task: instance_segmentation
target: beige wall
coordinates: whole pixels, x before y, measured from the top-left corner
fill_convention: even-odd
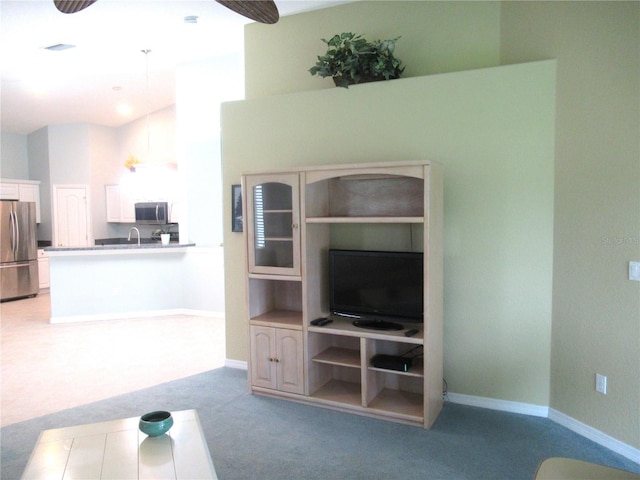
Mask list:
[[[640,144],[640,2],[506,2],[502,12],[502,58],[505,63],[544,58],[558,58],[558,82],[555,177],[553,312],[551,375],[551,407],[637,448],[640,444],[640,284],[628,280],[628,261],[640,259]],[[608,376],[608,393],[604,396],[594,391],[595,372]]]
[[[547,405],[635,447],[640,447],[640,331],[638,284],[626,279],[627,261],[640,259],[638,228],[639,185],[638,106],[638,47],[639,7],[638,3],[532,2],[362,2],[282,19],[276,26],[248,25],[246,31],[247,98],[331,88],[331,81],[312,77],[306,72],[324,48],[319,39],[343,31],[361,32],[374,39],[402,35],[396,53],[408,64],[405,77],[464,70],[557,57],[557,125],[555,129],[555,171],[534,179],[555,190],[555,206],[527,210],[519,223],[509,216],[510,236],[493,238],[502,248],[519,239],[516,230],[553,221],[553,282],[545,273],[546,265],[529,264],[518,276],[516,270],[523,267],[522,258],[507,254],[498,273],[493,257],[479,248],[465,245],[477,241],[495,251],[486,232],[469,229],[466,236],[455,230],[482,224],[470,208],[454,219],[447,217],[446,236],[445,373],[454,392]],[[246,359],[246,338],[244,334],[241,236],[225,231],[227,276],[228,358]],[[454,254],[462,246],[475,266],[485,260],[491,275],[504,274],[502,289],[490,291],[497,297],[482,296],[485,276],[467,276],[468,296],[455,297],[465,283],[455,284]],[[287,161],[287,157],[256,156],[224,159],[224,199],[228,198],[229,183],[237,183],[240,171],[269,168]],[[460,116],[458,126],[440,132],[450,144],[471,145],[474,139],[464,135],[465,117]],[[517,298],[512,295],[522,285],[533,290],[528,303],[537,313],[519,318]],[[477,171],[469,168],[452,171],[445,167],[445,181],[473,185]],[[497,222],[512,213],[509,204],[487,203],[489,217]],[[594,393],[592,376],[597,372],[609,375],[609,395]],[[482,307],[468,330],[462,319],[470,297]],[[435,142],[423,151],[431,159],[453,161],[437,148]],[[485,173],[507,182],[506,174],[492,164]],[[542,348],[537,355],[529,355],[523,335]],[[317,163],[323,155],[309,147],[301,155]],[[420,124],[415,124],[400,135],[421,135]],[[512,111],[514,119],[530,116],[529,110]],[[329,158],[339,150],[329,136]],[[449,209],[460,199],[450,195],[445,198]],[[553,318],[547,298],[553,290]],[[269,147],[291,149],[286,141]],[[527,153],[531,145],[525,142],[521,152]],[[335,91],[333,95],[348,95],[347,91]],[[546,355],[547,372],[540,359]],[[510,184],[516,194],[518,183]],[[553,331],[552,341],[544,336]]]

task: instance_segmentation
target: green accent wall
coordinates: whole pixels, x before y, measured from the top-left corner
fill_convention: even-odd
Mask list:
[[[445,375],[451,391],[541,405],[548,405],[551,310],[555,61],[542,62],[420,77],[356,86],[348,90],[333,88],[225,104],[222,111],[223,175],[225,185],[235,184],[243,172],[326,164],[427,159],[443,163],[445,175]],[[246,316],[243,272],[241,268],[227,268],[227,284],[235,287],[227,293],[228,357],[246,359]],[[226,265],[245,265],[242,238],[229,232],[225,241]]]
[[[640,283],[628,280],[628,262],[640,259],[640,2],[505,2],[502,13],[502,58],[505,63],[553,57],[558,59],[556,129],[552,351],[550,407],[640,449]],[[595,372],[608,376],[607,396],[595,391]]]
[[[238,183],[241,172],[297,164],[381,160],[427,157],[445,163],[445,374],[453,392],[548,406],[637,449],[640,438],[640,284],[627,279],[628,260],[640,260],[640,2],[446,2],[362,1],[284,18],[277,25],[248,24],[245,31],[246,97],[266,102],[270,96],[300,92],[326,93],[331,102],[360,96],[358,90],[374,94],[361,107],[363,124],[379,134],[359,138],[359,149],[344,140],[362,132],[348,123],[342,133],[330,132],[325,124],[335,121],[329,106],[300,101],[299,111],[283,112],[273,126],[269,115],[244,134],[247,149],[232,154],[224,144],[224,199],[230,198],[230,183]],[[458,99],[454,72],[553,59],[523,68],[556,66],[556,79],[533,84],[555,98],[552,147],[539,145],[528,135],[519,146],[509,142],[512,129],[517,133],[523,119],[536,119],[525,106],[509,108],[509,92],[525,90],[524,85],[504,89],[500,110],[516,123],[499,124],[487,116],[487,125],[474,124],[472,112],[500,101],[494,95],[478,95],[470,105]],[[404,80],[337,91],[330,80],[310,76],[307,70],[325,49],[320,39],[344,31],[362,32],[370,39],[400,37],[396,53],[408,64]],[[246,360],[242,240],[225,227],[227,306],[227,354],[230,359]],[[405,113],[375,96],[396,90],[394,84],[436,87],[444,99],[416,92]],[[312,118],[317,122],[299,137],[283,129],[290,118]],[[539,170],[521,162],[547,148],[554,148]],[[608,395],[594,392],[594,373],[608,375]],[[535,113],[548,107],[546,96],[531,107]],[[387,109],[383,118],[367,116],[381,106]],[[467,80],[495,69],[460,74]],[[443,121],[425,121],[429,111]],[[535,135],[548,124],[535,122]],[[512,245],[532,246],[531,254]],[[481,153],[473,146],[479,143],[488,148]],[[485,143],[487,131],[497,140]],[[514,195],[516,203],[502,201]]]
[[[308,69],[314,65],[317,56],[325,53],[327,47],[321,40],[342,32],[362,33],[368,40],[402,37],[397,41],[395,53],[406,65],[404,78],[437,73],[445,73],[500,65],[500,2],[361,1],[332,8],[281,18],[277,25],[251,24],[245,28],[245,86],[247,99],[277,94],[298,92],[333,87],[333,80],[310,76]]]

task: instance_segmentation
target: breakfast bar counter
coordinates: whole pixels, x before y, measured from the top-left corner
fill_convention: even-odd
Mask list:
[[[83,247],[47,247],[44,249],[49,256],[73,256],[125,254],[129,255],[146,254],[156,254],[184,252],[186,248],[195,246],[195,243],[170,243],[166,245],[159,243],[125,244],[98,245]]]
[[[188,292],[189,280],[186,267],[188,252],[194,250],[195,244],[172,243],[164,245],[159,243],[125,244],[84,247],[46,247],[50,264],[51,323],[142,317],[180,314],[184,308],[184,299]]]

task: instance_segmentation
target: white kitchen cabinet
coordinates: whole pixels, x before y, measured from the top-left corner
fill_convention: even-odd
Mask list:
[[[27,183],[23,183],[19,184],[19,200],[26,202],[34,202],[36,206],[36,222],[41,223],[40,201],[39,190],[39,181],[38,184]]]
[[[40,181],[18,180],[2,180],[0,183],[0,199],[5,200],[15,200],[27,202],[34,202],[36,206],[36,222],[41,223],[40,198],[39,191]]]
[[[107,222],[115,223],[121,221],[121,216],[120,207],[121,203],[120,194],[120,187],[117,185],[105,185],[106,211],[106,216]]]
[[[131,193],[117,185],[105,185],[106,205],[106,210],[107,222],[116,223],[135,223],[135,209],[134,205],[136,200]]]
[[[129,191],[125,190],[121,190],[120,195],[120,214],[122,223],[135,223],[135,206],[136,198]]]
[[[180,210],[178,202],[171,202],[173,203],[169,203],[169,222],[172,223],[179,223]]]
[[[38,261],[39,283],[39,288],[42,289],[49,288],[50,286],[49,260],[47,253],[44,249],[38,249],[37,254]]]
[[[0,200],[19,200],[19,187],[17,183],[12,183],[2,182],[0,185]]]

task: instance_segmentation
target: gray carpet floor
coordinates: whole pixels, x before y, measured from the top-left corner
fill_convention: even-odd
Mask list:
[[[640,473],[639,465],[546,419],[451,404],[446,404],[439,418],[430,430],[249,394],[247,388],[245,371],[222,368],[4,427],[0,431],[1,479],[19,479],[41,430],[136,416],[157,409],[172,410],[197,409],[217,473],[221,480],[242,479],[343,479],[532,479],[540,460],[555,456],[568,457],[599,463]]]

